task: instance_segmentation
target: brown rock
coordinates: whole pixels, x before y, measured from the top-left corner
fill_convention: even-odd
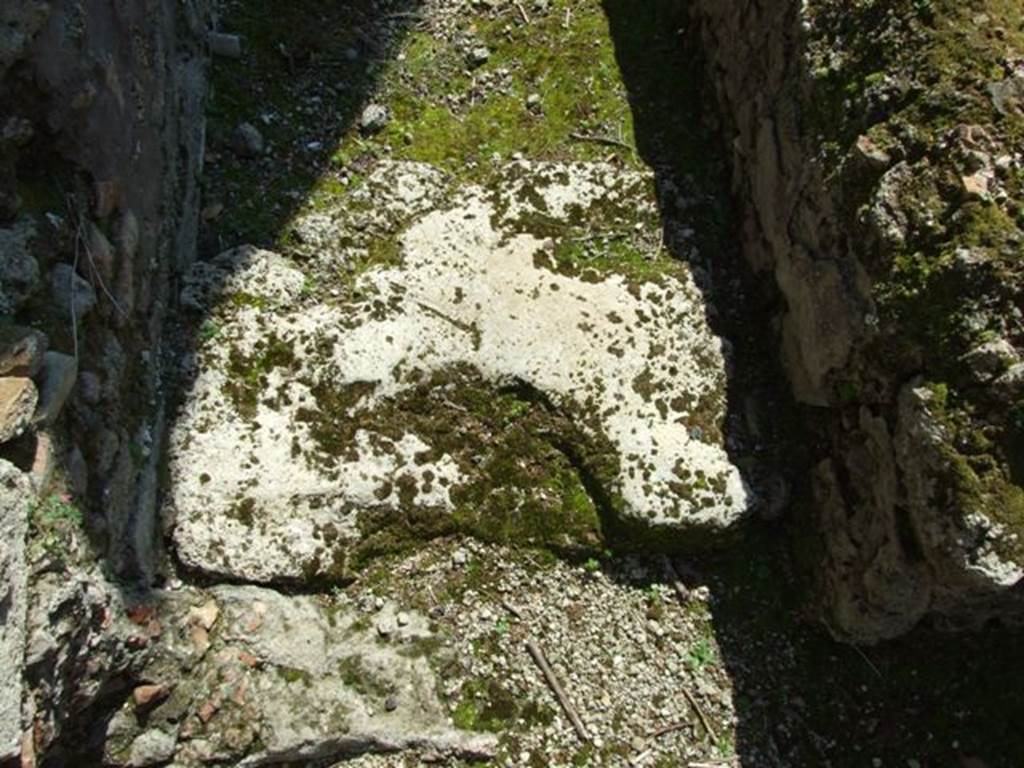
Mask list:
[[[47,335],[33,329],[16,326],[2,326],[0,330],[0,376],[8,376],[33,378],[39,373],[48,344]]]
[[[110,286],[114,275],[115,257],[114,248],[102,230],[95,223],[90,223],[88,227],[88,233],[86,244],[90,261],[99,274],[101,279],[105,285]]]
[[[209,722],[220,708],[220,702],[217,697],[213,697],[202,704],[199,708],[197,714],[199,718],[204,724]]]
[[[117,252],[121,259],[133,260],[138,252],[140,237],[140,229],[138,219],[133,211],[129,210],[123,214],[119,223],[116,238]]]
[[[140,685],[133,689],[132,695],[135,706],[139,708],[150,706],[166,698],[169,694],[169,687],[163,684],[146,684]]]
[[[204,655],[210,646],[209,633],[201,626],[192,626],[189,631],[190,640],[197,655],[200,656]]]
[[[219,615],[219,608],[215,600],[211,599],[201,606],[191,608],[188,615],[188,623],[191,625],[197,625],[206,630],[211,629]]]
[[[238,653],[238,660],[249,668],[258,668],[261,664],[261,660],[253,654],[243,650]]]
[[[979,200],[984,199],[988,196],[989,188],[988,177],[983,172],[978,172],[973,174],[961,177],[961,183],[964,195],[969,200]]]
[[[34,727],[28,727],[23,733],[21,745],[21,751],[20,768],[36,768],[37,764],[35,748]]]
[[[30,471],[30,477],[35,489],[40,492],[49,486],[57,465],[57,455],[54,438],[49,431],[42,430],[35,433],[35,439],[34,454]]]
[[[892,159],[890,155],[879,147],[867,135],[861,135],[855,142],[853,149],[853,155],[859,164],[864,167],[879,171],[884,171],[891,165]]]
[[[0,443],[8,441],[20,435],[32,421],[38,400],[38,393],[31,379],[18,377],[0,379]]]
[[[234,687],[231,693],[231,700],[236,704],[240,706],[245,704],[249,686],[249,679],[246,677],[242,677]]]
[[[95,185],[95,215],[99,218],[103,219],[110,215],[119,207],[121,200],[121,190],[120,183],[116,180],[106,180],[102,181],[97,181]]]
[[[155,616],[156,610],[155,606],[147,604],[139,604],[130,609],[127,614],[130,621],[138,626],[146,626]]]

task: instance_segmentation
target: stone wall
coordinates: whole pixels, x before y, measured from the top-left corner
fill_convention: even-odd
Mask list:
[[[160,536],[156,522],[155,489],[163,410],[159,344],[177,276],[194,259],[204,136],[209,9],[206,0],[118,0],[108,3],[19,0],[0,6],[0,237],[0,471],[15,497],[0,488],[3,529],[31,539],[29,548],[7,542],[0,565],[14,586],[3,599],[6,615],[25,617],[25,573],[34,592],[27,620],[31,686],[45,691],[28,751],[57,737],[58,723],[105,694],[105,683],[123,663],[105,663],[103,646],[92,642],[110,626],[104,608],[133,590],[147,588],[159,572]],[[6,623],[2,639],[4,701],[21,682],[21,653],[7,648],[9,641],[24,648],[26,620]],[[14,755],[20,747],[7,737],[23,726],[4,710],[0,759]],[[85,529],[63,530],[61,519],[82,514]],[[87,665],[81,650],[92,643]]]
[[[754,269],[773,275],[782,298],[778,333],[780,354],[819,447],[807,506],[816,526],[809,568],[823,601],[825,618],[837,635],[868,642],[901,634],[929,614],[960,624],[1021,615],[1024,519],[1020,481],[1020,295],[1015,254],[1021,241],[1021,158],[1011,150],[1020,130],[1020,103],[1000,98],[1024,84],[1017,18],[959,19],[967,11],[945,2],[885,4],[782,0],[698,0],[691,5],[733,157],[735,192],[745,211],[744,245]],[[953,37],[948,31],[980,25],[1002,34]],[[936,61],[948,49],[950,63]],[[1000,71],[1006,79],[984,80]]]

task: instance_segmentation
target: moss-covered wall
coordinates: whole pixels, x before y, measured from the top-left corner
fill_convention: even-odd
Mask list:
[[[10,517],[18,521],[3,545],[5,580],[29,589],[17,591],[0,670],[14,699],[8,705],[0,762],[21,758],[22,765],[45,764],[45,750],[65,737],[75,720],[91,720],[93,706],[116,693],[147,640],[130,644],[114,625],[123,619],[123,596],[151,587],[158,571],[162,538],[156,515],[156,482],[165,386],[160,373],[161,340],[178,273],[194,259],[204,138],[209,4],[208,0],[131,0],[108,2],[7,0],[0,4],[0,355],[4,374],[39,388],[39,406],[30,424],[0,446],[0,466],[19,495]],[[33,339],[28,363],[11,373],[11,340]],[[12,540],[27,531],[28,545]]]
[[[745,208],[744,244],[752,266],[773,275],[781,295],[779,347],[794,390],[822,442],[805,513],[815,520],[813,540],[801,542],[833,627],[841,634],[868,641],[900,634],[930,613],[970,625],[990,616],[1019,617],[1024,509],[1021,504],[1021,317],[1022,169],[1020,149],[1024,128],[1024,21],[1020,5],[1006,0],[881,2],[698,0],[692,3],[734,160],[734,190]]]
[[[160,442],[162,386],[159,369],[162,328],[178,274],[195,256],[205,119],[209,3],[204,0],[143,0],[129,3],[21,2],[6,4],[0,14],[0,102],[5,106],[0,121],[0,229],[26,227],[33,233],[24,252],[1,254],[5,260],[19,259],[36,266],[15,303],[0,301],[0,328],[29,327],[45,334],[50,352],[69,358],[69,397],[60,422],[53,418],[16,442],[0,446],[0,456],[31,472],[39,492],[70,490],[89,511],[85,524],[119,576],[143,584],[152,579],[158,535],[155,522],[156,462]],[[57,274],[78,274],[82,293],[72,314],[61,300]]]

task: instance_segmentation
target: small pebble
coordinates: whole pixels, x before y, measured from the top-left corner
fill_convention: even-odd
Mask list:
[[[479,66],[487,62],[491,55],[490,50],[484,46],[478,46],[471,50],[469,58],[471,64],[475,66]]]

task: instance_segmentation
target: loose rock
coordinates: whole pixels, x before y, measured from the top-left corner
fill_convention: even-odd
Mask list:
[[[225,58],[236,59],[240,58],[242,54],[242,43],[241,38],[237,35],[218,32],[210,32],[207,39],[210,46],[211,53],[216,56],[220,56]]]
[[[54,267],[51,274],[51,290],[54,303],[67,318],[73,317],[79,322],[91,312],[97,303],[97,297],[95,291],[89,282],[76,273],[71,264],[61,263]]]
[[[169,693],[169,689],[164,684],[146,684],[135,687],[132,693],[133,701],[137,707],[144,708],[166,698]]]
[[[388,124],[390,117],[387,108],[378,104],[370,104],[365,107],[360,116],[359,121],[359,127],[362,132],[368,134],[376,133],[382,130]]]
[[[238,154],[244,157],[254,158],[262,156],[265,151],[265,146],[264,139],[261,133],[255,126],[248,122],[243,122],[236,128],[235,143],[235,149]]]
[[[469,56],[469,61],[472,66],[480,66],[486,63],[490,59],[491,53],[487,47],[483,46],[478,46],[471,49]]]
[[[144,733],[134,740],[131,747],[130,758],[128,764],[129,768],[143,768],[167,762],[174,755],[177,739],[175,735],[158,729],[152,729]]]

